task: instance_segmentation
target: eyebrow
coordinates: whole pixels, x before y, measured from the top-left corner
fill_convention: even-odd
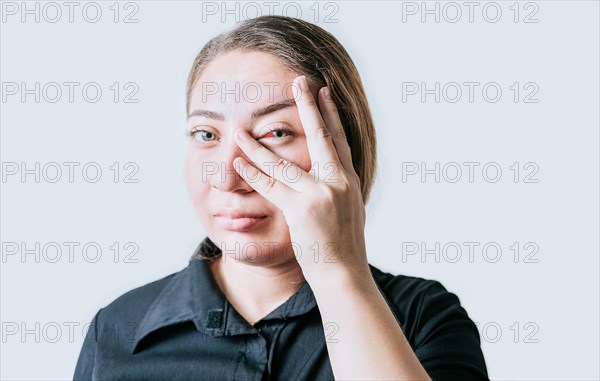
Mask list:
[[[255,119],[274,112],[288,107],[294,106],[296,103],[294,98],[286,99],[285,100],[274,103],[260,109],[254,111],[251,115],[251,119]],[[225,119],[224,115],[221,113],[205,110],[195,110],[188,115],[187,120],[193,117],[204,117],[220,121],[224,121]]]

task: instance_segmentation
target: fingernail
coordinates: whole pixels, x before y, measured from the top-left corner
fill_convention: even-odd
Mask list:
[[[323,95],[324,99],[329,100],[331,99],[329,88],[327,86],[323,88]]]
[[[301,90],[306,91],[304,90],[308,90],[307,87],[307,81],[305,76],[303,75],[301,76],[300,77],[299,82]]]
[[[237,137],[242,141],[248,141],[248,138],[245,132],[245,131],[240,129],[240,130],[237,131]]]
[[[300,94],[301,92],[299,88],[299,80],[298,83],[292,83],[292,91],[294,99],[297,102],[300,98]]]

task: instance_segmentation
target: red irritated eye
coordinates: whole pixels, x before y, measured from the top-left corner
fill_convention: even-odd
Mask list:
[[[271,128],[267,134],[265,134],[263,138],[268,138],[279,139],[294,135],[292,131],[286,128],[282,127],[273,127],[275,128]]]

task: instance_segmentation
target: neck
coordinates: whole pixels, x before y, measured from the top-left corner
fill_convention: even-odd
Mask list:
[[[277,264],[267,267],[248,264],[231,260],[225,261],[220,258],[211,263],[211,270],[215,281],[230,303],[251,325],[260,320],[283,303],[299,290],[305,280],[298,262]]]

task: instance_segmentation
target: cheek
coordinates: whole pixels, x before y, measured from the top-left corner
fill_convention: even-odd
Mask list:
[[[305,147],[301,157],[299,159],[297,163],[305,172],[309,172],[311,168],[311,164],[310,155],[309,157],[308,149]]]
[[[311,168],[311,162],[309,153],[305,138],[304,137],[296,139],[298,140],[293,144],[279,150],[273,149],[273,152],[277,155],[295,164],[308,173]]]
[[[204,160],[200,155],[194,154],[192,150],[188,150],[187,155],[186,153],[184,172],[188,191],[192,201],[202,198],[210,188],[210,184],[206,175],[203,175],[203,166]]]

